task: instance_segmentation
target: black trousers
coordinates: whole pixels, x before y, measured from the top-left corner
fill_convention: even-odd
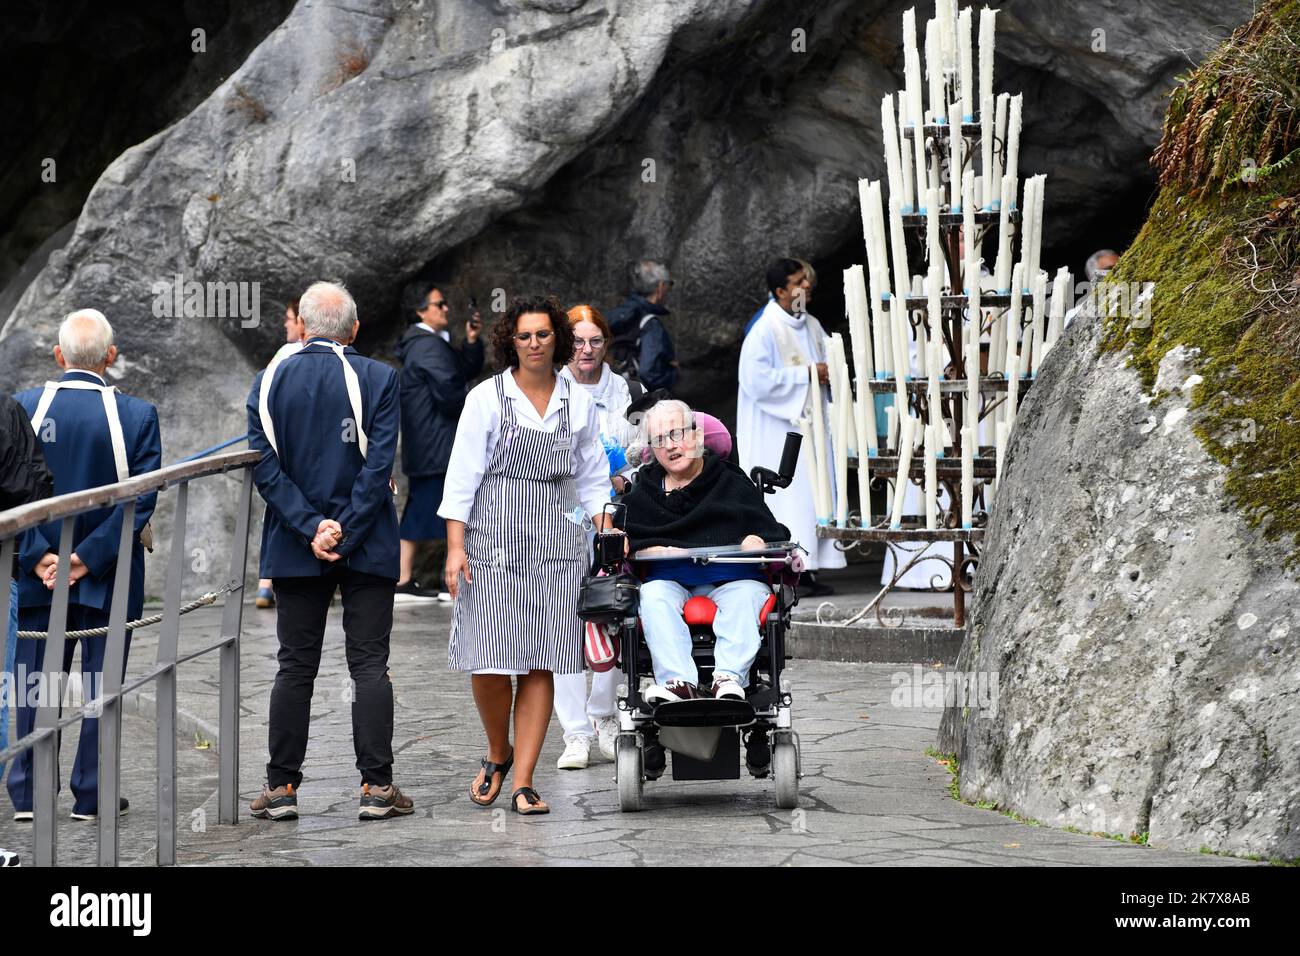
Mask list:
[[[273,580],[277,609],[278,669],[270,701],[268,784],[271,789],[291,783],[296,789],[302,781],[301,769],[308,742],[311,699],[319,666],[329,606],[336,589],[341,589],[346,656],[351,682],[342,692],[350,697],[356,765],[364,783],[385,787],[392,781],[394,706],[388,664],[395,581],[334,565],[324,575],[307,577],[278,577]]]

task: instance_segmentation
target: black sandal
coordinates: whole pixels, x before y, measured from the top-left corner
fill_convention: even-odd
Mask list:
[[[470,792],[470,800],[480,806],[489,806],[495,802],[504,786],[505,777],[510,771],[513,766],[513,748],[510,757],[502,764],[492,763],[484,757],[481,762],[482,768],[485,772],[484,780],[477,788],[471,785]],[[490,799],[479,799],[487,796],[491,789],[492,779],[498,772],[502,775],[501,785]]]
[[[542,801],[540,797],[532,787],[525,786],[517,789],[512,795],[512,809],[521,815],[546,814],[550,812],[549,806],[538,808]],[[520,794],[524,796],[528,809],[520,810],[517,803],[517,799]]]

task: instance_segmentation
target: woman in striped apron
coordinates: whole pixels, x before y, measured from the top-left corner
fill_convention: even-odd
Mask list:
[[[487,738],[487,755],[470,789],[470,799],[482,806],[493,804],[513,767],[513,810],[526,815],[550,811],[532,786],[532,775],[545,738],[553,702],[553,675],[582,672],[582,623],[576,615],[578,588],[590,559],[585,528],[604,521],[599,512],[609,496],[608,466],[595,405],[583,389],[573,388],[556,371],[573,357],[573,334],[557,302],[551,298],[516,299],[493,331],[492,351],[504,371],[471,390],[459,422],[439,513],[448,523],[447,589],[455,600],[448,661],[453,669],[470,671],[474,698]],[[512,706],[515,744],[509,743]]]

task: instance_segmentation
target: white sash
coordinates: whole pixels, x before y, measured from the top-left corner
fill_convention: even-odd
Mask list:
[[[118,480],[123,481],[129,477],[129,467],[121,424],[115,396],[116,387],[80,380],[67,380],[59,382],[47,381],[31,422],[33,429],[39,437],[40,429],[57,391],[61,389],[76,389],[100,391],[108,426]]]
[[[825,361],[824,348],[825,333],[820,324],[811,314],[803,313],[814,344],[814,354],[810,360],[804,353],[792,329],[781,317],[774,314],[766,314],[766,319],[773,332],[778,351],[784,364],[788,367],[805,366]],[[811,388],[803,410],[804,416],[808,416],[811,408]],[[769,308],[781,308],[770,303]]]
[[[283,361],[301,354],[305,349],[316,345],[327,346],[333,350],[342,364],[345,384],[357,432],[359,450],[364,460],[367,456],[368,440],[362,426],[362,408],[359,379],[344,353],[344,346],[336,342],[317,341],[309,343],[297,351],[284,355],[278,355],[268,366],[263,376],[259,392],[259,416],[263,430],[272,449],[279,455],[274,427],[269,410],[270,387],[275,372]]]

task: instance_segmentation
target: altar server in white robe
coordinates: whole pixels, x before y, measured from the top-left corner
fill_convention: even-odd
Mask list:
[[[737,445],[741,467],[747,474],[755,465],[777,469],[788,431],[799,431],[799,420],[810,414],[810,365],[816,365],[822,382],[827,382],[826,349],[829,339],[817,320],[803,310],[808,289],[806,271],[796,259],[777,259],[767,270],[767,284],[772,297],[744,341],[740,355],[737,421]],[[808,571],[841,568],[846,565],[845,556],[832,539],[818,539],[813,493],[814,458],[812,449],[804,443],[791,486],[779,490],[767,500],[775,519],[789,528],[792,536],[805,550]],[[823,420],[828,422],[829,389],[823,390]]]

